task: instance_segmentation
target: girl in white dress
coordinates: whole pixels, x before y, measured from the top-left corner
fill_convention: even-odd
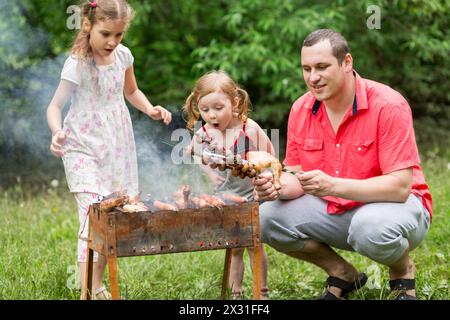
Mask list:
[[[155,120],[161,120],[166,124],[170,124],[172,114],[160,106],[153,106],[137,86],[133,68],[133,56],[128,48],[120,44],[133,14],[131,7],[125,0],[99,0],[94,2],[85,2],[81,5],[82,25],[63,68],[59,85],[47,110],[48,124],[52,133],[50,149],[55,156],[62,157],[69,189],[74,195],[77,202],[80,225],[78,245],[78,257],[81,279],[84,279],[87,246],[86,245],[88,222],[87,216],[89,205],[100,197],[118,191],[125,191],[132,196],[138,194],[138,180],[136,150],[130,114],[123,96],[135,107]],[[103,275],[106,264],[105,257],[95,254],[93,279],[94,299],[110,299],[110,295],[103,285]],[[68,98],[72,98],[70,109],[62,125],[61,120],[62,110]],[[81,280],[82,293],[85,288]]]

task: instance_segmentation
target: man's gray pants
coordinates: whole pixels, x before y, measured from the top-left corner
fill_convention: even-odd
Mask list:
[[[424,238],[429,228],[430,222],[430,215],[422,203],[421,199],[411,194],[405,203],[385,202],[369,203],[348,211],[342,214],[332,215],[326,213],[327,202],[317,197],[306,194],[294,200],[280,200],[263,203],[260,207],[260,217],[262,241],[279,251],[287,253],[302,250],[307,239],[311,239],[339,249],[355,251],[373,260],[385,265],[391,265],[398,260],[408,250],[414,250]]]

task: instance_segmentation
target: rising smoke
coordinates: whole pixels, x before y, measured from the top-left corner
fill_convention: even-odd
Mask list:
[[[0,0],[0,149],[1,158],[0,167],[0,189],[16,182],[15,176],[27,176],[38,175],[38,179],[43,179],[42,183],[47,184],[55,178],[63,178],[63,168],[62,161],[52,156],[49,149],[51,137],[46,118],[46,109],[59,82],[61,70],[68,53],[69,47],[66,53],[50,58],[39,58],[51,52],[48,42],[49,36],[45,31],[31,26],[24,16],[19,2]],[[133,124],[138,156],[140,187],[143,197],[150,193],[152,197],[163,199],[168,197],[182,184],[192,184],[195,190],[204,190],[206,187],[197,165],[175,165],[170,158],[171,149],[161,143],[155,132],[169,141],[171,130],[176,129],[173,125],[169,128],[146,117],[136,117],[137,111],[132,111]],[[70,105],[66,105],[62,115],[64,119]],[[178,126],[184,126],[183,121],[178,121]],[[39,168],[45,173],[37,174]]]
[[[41,29],[31,26],[20,2],[0,0],[0,142],[0,152],[1,156],[0,169],[0,187],[4,187],[12,182],[16,182],[15,176],[32,176],[40,167],[50,171],[50,166],[55,166],[57,162],[49,158],[48,145],[50,133],[46,125],[45,108],[57,83],[59,73],[64,57],[42,59],[43,54],[48,51],[48,35]]]

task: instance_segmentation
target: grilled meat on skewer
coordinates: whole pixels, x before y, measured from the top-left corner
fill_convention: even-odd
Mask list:
[[[197,197],[191,197],[191,201],[192,201],[194,205],[200,208],[202,208],[210,206],[204,199],[201,199]]]
[[[174,192],[172,196],[176,205],[179,209],[185,209],[190,207],[190,199],[191,187],[188,185],[183,185],[180,189]]]
[[[184,199],[182,192],[179,190],[178,190],[174,192],[172,196],[176,206],[179,208],[177,209],[184,209],[188,207],[188,203],[185,202]]]
[[[111,210],[115,207],[123,205],[129,201],[129,197],[127,195],[123,195],[115,198],[112,198],[104,200],[100,202],[100,208],[101,210],[106,212]]]
[[[237,203],[244,203],[248,202],[247,198],[243,197],[230,193],[225,193],[221,195],[225,200]]]
[[[211,195],[203,194],[199,196],[199,198],[207,202],[209,205],[220,208],[221,207],[225,205],[225,202],[221,199]]]
[[[240,156],[231,153],[231,151],[224,148],[221,149],[222,154],[217,153],[218,148],[204,132],[196,135],[200,143],[205,143],[207,147],[201,154],[202,163],[210,165],[212,169],[219,168],[222,172],[226,169],[232,169],[232,176],[243,178],[248,177],[252,178],[261,173],[268,168],[271,171],[274,177],[274,184],[277,189],[281,189],[280,180],[282,166],[278,159],[269,153],[262,151],[251,151],[246,154],[248,160],[242,160]],[[194,152],[193,148],[190,152]]]
[[[204,149],[201,156],[203,160],[201,161],[206,161],[213,170],[217,168],[221,171],[228,169],[232,169],[232,175],[236,177],[238,176],[242,179],[246,177],[254,178],[259,174],[266,170],[270,170],[274,177],[274,184],[276,189],[281,189],[280,179],[282,170],[283,172],[282,166],[278,159],[269,153],[262,151],[251,151],[247,153],[248,160],[242,160],[237,155],[227,156],[212,153]]]
[[[190,199],[191,190],[191,186],[187,185],[183,185],[181,189],[183,196],[184,203],[186,208],[189,206],[190,201],[189,197]]]
[[[141,203],[131,204],[127,204],[123,206],[124,211],[129,212],[136,212],[149,211],[149,208],[142,203],[140,202]]]
[[[159,210],[167,210],[178,211],[177,207],[173,206],[173,205],[156,200],[153,203],[154,207],[158,209]]]

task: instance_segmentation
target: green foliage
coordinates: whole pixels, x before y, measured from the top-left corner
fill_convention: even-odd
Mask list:
[[[130,47],[135,57],[135,71],[139,86],[152,103],[168,106],[174,113],[175,121],[171,128],[184,126],[179,110],[198,76],[211,69],[225,69],[249,92],[253,105],[253,117],[265,128],[279,128],[283,142],[287,116],[293,101],[306,91],[300,69],[300,47],[305,35],[318,28],[332,28],[341,32],[349,42],[356,70],[364,77],[383,82],[403,93],[410,103],[415,117],[425,116],[436,119],[441,127],[448,127],[450,120],[449,102],[450,54],[448,15],[450,4],[448,0],[412,1],[364,0],[360,1],[264,0],[185,0],[168,0],[130,1],[136,13],[123,42]],[[45,118],[45,110],[57,85],[61,68],[77,30],[67,30],[67,20],[70,16],[66,8],[79,2],[71,0],[45,1],[14,1],[0,0],[0,139],[0,153],[5,160],[0,166],[2,174],[20,159],[38,159],[30,162],[29,170],[56,166],[55,158],[49,161],[48,145],[50,137]],[[381,10],[380,29],[368,29],[367,20],[372,13],[366,10],[371,5],[377,5]],[[151,132],[168,135],[160,125],[152,125]],[[133,119],[140,118],[140,113],[131,108]],[[9,178],[1,177],[11,182],[15,179],[12,173]]]
[[[273,105],[286,104],[281,113],[286,114],[292,101],[304,92],[306,88],[301,78],[299,50],[304,37],[310,32],[319,28],[332,28],[339,31],[347,38],[355,60],[355,67],[363,76],[384,82],[404,93],[411,103],[417,115],[449,115],[446,106],[450,100],[448,91],[450,74],[448,11],[450,7],[448,0],[412,1],[365,0],[361,1],[253,0],[214,1],[200,0],[190,1],[159,0],[155,1],[130,1],[137,14],[125,38],[125,43],[131,47],[135,57],[135,69],[140,85],[149,96],[157,102],[181,104],[196,77],[209,69],[223,69],[227,71],[250,91],[256,106],[264,105],[263,111],[257,114],[272,113]],[[51,35],[49,54],[56,55],[65,51],[76,31],[68,32],[64,22],[69,15],[64,11],[74,1],[27,1],[23,12],[28,18],[28,23],[44,29]],[[381,10],[380,29],[369,30],[366,23],[371,13],[366,11],[370,5],[377,5]],[[278,119],[275,124],[281,125]]]
[[[291,102],[307,90],[300,75],[300,58],[299,54],[302,41],[309,32],[319,28],[330,28],[340,31],[347,39],[353,55],[356,70],[364,77],[383,82],[402,92],[409,101],[416,115],[440,116],[449,120],[450,116],[447,106],[450,100],[448,91],[450,74],[450,38],[448,34],[448,18],[449,2],[445,0],[425,1],[336,1],[330,2],[275,0],[261,1],[246,0],[242,1],[230,1],[227,12],[220,21],[223,32],[213,38],[207,46],[196,49],[194,55],[198,61],[194,67],[202,72],[211,69],[225,69],[248,89],[257,108],[254,116],[263,121],[269,118],[274,119],[272,124],[279,126],[285,121]],[[381,9],[381,29],[368,29],[366,22],[370,14],[365,11],[371,5],[378,5]],[[281,113],[281,117],[272,118],[275,113]]]

